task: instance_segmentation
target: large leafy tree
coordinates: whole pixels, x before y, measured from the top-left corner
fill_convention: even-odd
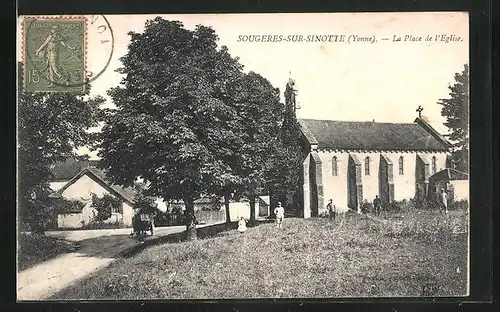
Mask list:
[[[33,228],[43,231],[43,226],[40,226],[40,217],[47,213],[47,209],[51,206],[47,201],[49,192],[48,183],[51,176],[50,165],[58,161],[77,156],[75,152],[77,148],[87,145],[93,140],[93,134],[88,131],[89,128],[97,126],[99,118],[99,107],[105,100],[101,97],[91,97],[87,94],[76,94],[67,92],[49,93],[32,93],[24,91],[21,74],[18,95],[18,181],[20,217],[31,223]],[[34,190],[37,195],[37,200],[33,202],[29,196]],[[22,73],[23,66],[19,63],[19,73]]]
[[[230,164],[235,161],[234,146],[241,144],[238,134],[238,116],[229,104],[230,98],[229,90],[241,74],[242,66],[230,56],[226,48],[217,49],[217,36],[211,28],[198,25],[194,31],[185,29],[179,21],[169,21],[159,18],[147,21],[143,33],[130,32],[131,40],[127,53],[122,59],[123,67],[117,70],[125,76],[121,86],[110,89],[109,93],[117,109],[107,111],[105,125],[102,130],[100,155],[103,167],[107,168],[114,182],[125,186],[132,185],[138,176],[148,182],[147,194],[161,197],[167,200],[176,199],[184,201],[188,215],[194,215],[194,200],[208,194],[223,192],[239,183],[238,178]],[[187,224],[188,238],[196,238],[195,226]]]
[[[146,194],[147,188],[147,184],[142,181],[137,181],[134,187],[135,192],[134,199],[134,209],[136,209],[139,214],[143,213],[156,215],[161,213],[155,200],[155,198]]]
[[[469,129],[469,68],[468,64],[464,64],[464,70],[460,73],[455,73],[455,83],[449,86],[449,98],[445,99],[440,99],[439,104],[443,106],[441,111],[441,115],[446,117],[447,121],[443,124],[450,130],[449,139],[454,144],[453,159],[458,163],[459,167],[462,171],[468,171],[468,151]]]
[[[268,179],[267,184],[271,197],[272,205],[276,205],[276,201],[284,202],[288,195],[298,195],[298,189],[300,178],[300,171],[303,159],[307,151],[303,151],[302,136],[301,129],[296,117],[296,96],[295,83],[291,78],[286,87],[284,94],[285,98],[285,105],[279,113],[281,117],[281,127],[274,144],[273,153],[268,164],[266,172]],[[293,202],[297,205],[297,199]]]
[[[234,170],[240,177],[241,184],[236,191],[249,199],[250,207],[250,219],[251,223],[255,222],[255,206],[256,196],[263,192],[268,190],[269,167],[272,163],[271,158],[277,155],[276,149],[281,147],[278,140],[283,117],[283,106],[280,102],[279,95],[279,89],[275,88],[267,79],[256,73],[251,72],[242,76],[233,90],[234,98],[234,105],[240,120],[242,144],[236,147],[235,153],[237,157]]]

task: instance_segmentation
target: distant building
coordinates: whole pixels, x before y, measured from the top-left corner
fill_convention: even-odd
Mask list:
[[[102,222],[108,223],[123,222],[124,226],[130,227],[132,224],[132,218],[134,214],[133,203],[135,192],[132,188],[124,188],[109,182],[106,177],[105,172],[94,167],[86,167],[73,177],[63,186],[56,191],[65,199],[79,201],[85,204],[80,211],[74,211],[58,215],[58,228],[79,228],[92,221],[97,214],[97,210],[92,207],[92,194],[102,198],[106,193],[120,200],[121,204],[117,207],[112,208],[111,218]]]
[[[430,184],[431,193],[429,194],[431,199],[437,199],[439,195],[441,189],[444,189],[448,195],[448,197],[455,201],[464,200],[469,200],[469,181],[468,174],[457,170],[453,168],[447,168],[440,171],[433,175],[429,178]]]
[[[97,168],[98,161],[78,160],[71,159],[66,161],[55,164],[51,167],[53,178],[50,183],[51,189],[64,198],[70,200],[76,200],[86,204],[81,208],[77,208],[58,215],[57,224],[59,228],[79,228],[92,221],[97,214],[97,210],[92,207],[92,193],[101,197],[108,193],[121,201],[120,207],[113,211],[111,217],[103,222],[110,223],[121,221],[124,226],[132,227],[132,217],[134,213],[134,202],[135,190],[131,188],[125,188],[109,181],[105,171]],[[222,199],[215,202],[210,198],[201,198],[194,201],[195,211],[200,221],[213,222],[223,222],[225,218],[225,211]],[[241,217],[250,218],[249,202],[236,202],[230,201],[230,208],[231,221],[237,221]],[[182,210],[186,210],[183,201],[170,201],[166,202],[161,198],[156,198],[155,201],[159,210],[164,211],[171,211],[176,208]],[[256,202],[256,216],[268,216],[268,200],[262,201],[263,209],[261,207],[261,200]],[[209,210],[215,210],[216,202],[219,206],[220,214],[210,214]]]

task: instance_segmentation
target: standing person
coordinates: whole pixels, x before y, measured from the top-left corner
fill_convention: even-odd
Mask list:
[[[441,190],[440,198],[441,208],[442,209],[444,208],[446,214],[448,213],[447,196],[446,192],[445,191],[443,187]]]
[[[373,201],[373,205],[375,210],[375,214],[378,215],[380,215],[381,201],[377,194],[375,198]]]
[[[281,202],[278,202],[278,206],[274,209],[274,212],[276,216],[276,226],[277,228],[281,228],[282,227],[282,223],[284,218],[284,209],[281,205]]]
[[[244,233],[247,229],[246,225],[246,221],[242,216],[238,222],[238,230],[240,233]]]
[[[336,208],[334,204],[332,199],[330,199],[327,205],[327,207],[329,214],[329,218],[335,220],[336,216]]]

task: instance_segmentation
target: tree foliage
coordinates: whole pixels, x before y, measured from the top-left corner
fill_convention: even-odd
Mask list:
[[[443,124],[450,130],[449,139],[453,144],[455,149],[453,153],[454,159],[458,163],[461,170],[468,171],[469,119],[469,65],[465,63],[463,72],[455,74],[455,83],[449,86],[449,98],[445,99],[440,99],[439,104],[443,106],[441,111],[441,115],[446,117],[447,121]]]
[[[287,84],[284,94],[285,98],[285,105],[281,111],[282,121],[281,126],[276,143],[276,147],[270,161],[266,175],[269,177],[269,189],[272,196],[272,202],[280,201],[284,202],[287,195],[293,194],[297,196],[301,169],[303,159],[308,151],[303,150],[302,137],[301,129],[296,117],[296,96],[295,83],[291,78]],[[297,198],[296,198],[293,204],[297,204]]]
[[[237,194],[248,197],[251,211],[250,216],[251,221],[255,221],[255,197],[263,192],[268,192],[269,186],[269,168],[272,158],[277,154],[276,149],[280,148],[278,137],[283,117],[283,106],[279,98],[279,89],[275,88],[267,79],[256,73],[252,72],[242,75],[233,91],[233,99],[235,109],[240,121],[240,129],[241,146],[233,146],[237,161],[233,163],[234,171],[240,178],[240,184],[235,190]]]
[[[217,49],[217,36],[211,28],[198,25],[194,31],[186,30],[181,23],[157,18],[146,22],[144,33],[129,33],[131,40],[127,54],[121,59],[124,66],[118,70],[124,75],[122,85],[108,91],[118,109],[107,111],[105,125],[102,132],[100,153],[103,167],[108,168],[112,179],[118,184],[131,185],[138,176],[149,182],[148,194],[168,199],[183,199],[188,210],[192,211],[194,200],[206,194],[220,191],[225,186],[239,181],[229,165],[235,157],[232,147],[241,139],[237,136],[238,118],[229,105],[229,89],[239,76],[242,68],[237,59],[232,58],[225,47]]]
[[[268,192],[272,189],[294,189],[297,175],[294,159],[297,138],[293,121],[282,131],[286,111],[279,100],[279,90],[273,87],[269,81],[256,73],[243,73],[243,66],[231,56],[225,46],[217,47],[218,38],[213,29],[199,25],[193,30],[184,29],[182,22],[169,21],[159,18],[147,21],[143,33],[129,32],[131,39],[127,54],[121,59],[123,66],[117,71],[124,75],[121,85],[108,91],[117,109],[107,110],[100,145],[101,166],[107,169],[114,183],[130,187],[139,176],[149,183],[145,195],[162,197],[166,200],[183,200],[186,205],[186,215],[193,214],[194,200],[209,196],[225,197],[226,211],[229,206],[229,199],[244,196],[252,200],[262,192]]]
[[[98,213],[95,218],[95,221],[102,221],[106,220],[110,218],[114,209],[120,209],[122,203],[119,199],[114,196],[109,194],[105,194],[101,197],[99,197],[95,194],[92,194],[92,202],[91,206],[96,209]]]
[[[64,214],[77,213],[81,212],[85,205],[85,203],[77,200],[69,200],[62,197],[58,198],[51,198],[49,201],[49,205],[55,208],[56,214]]]
[[[154,197],[146,195],[147,186],[143,183],[136,183],[135,190],[136,192],[134,196],[134,209],[136,209],[139,214],[145,213],[146,214],[152,214],[156,216],[160,211]]]
[[[91,127],[97,126],[99,118],[99,107],[105,100],[101,97],[91,97],[87,94],[77,94],[69,92],[39,93],[25,92],[22,86],[22,77],[21,75],[18,95],[18,165],[19,205],[22,219],[33,213],[34,205],[29,204],[29,194],[35,189],[37,193],[37,201],[46,201],[50,192],[48,188],[48,182],[51,176],[50,165],[54,163],[76,155],[76,149],[90,143],[93,139],[93,134],[86,131]],[[22,73],[22,64],[20,63],[18,72]]]

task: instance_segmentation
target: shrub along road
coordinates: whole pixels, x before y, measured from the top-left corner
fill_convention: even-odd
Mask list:
[[[43,300],[70,285],[89,274],[105,267],[120,257],[124,253],[142,245],[140,241],[129,236],[131,229],[118,229],[114,230],[63,231],[53,232],[47,232],[47,236],[79,242],[80,248],[74,252],[67,253],[45,262],[39,264],[18,273],[17,280],[17,300]],[[145,243],[152,243],[168,235],[182,232],[185,228],[183,225],[173,227],[157,227],[153,236],[146,236]],[[198,225],[198,228],[209,226],[209,224]]]

